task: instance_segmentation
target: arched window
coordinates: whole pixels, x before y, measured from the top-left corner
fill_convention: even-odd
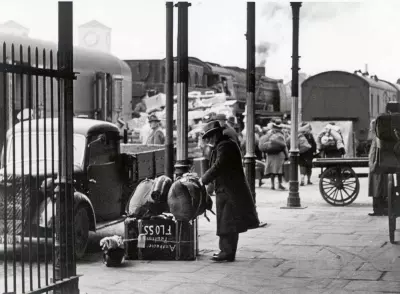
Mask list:
[[[189,73],[188,76],[188,86],[192,86],[192,82],[191,73]]]
[[[196,86],[200,84],[199,80],[199,76],[197,72],[195,72],[194,83],[195,87]]]
[[[203,86],[206,87],[207,87],[207,76],[204,72],[203,76],[202,81]]]

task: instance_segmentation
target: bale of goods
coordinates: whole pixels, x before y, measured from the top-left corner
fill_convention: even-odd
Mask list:
[[[138,185],[130,199],[128,205],[127,212],[129,216],[140,218],[148,216],[153,216],[158,215],[168,210],[167,203],[167,199],[168,193],[172,183],[172,181],[169,177],[165,176],[160,176],[154,180],[152,179],[145,179]]]
[[[285,138],[283,134],[279,132],[270,131],[270,132],[260,138],[258,148],[259,146],[260,151],[265,153],[272,154],[276,154],[281,152],[285,149],[286,145]]]
[[[177,179],[172,185],[168,194],[168,205],[170,211],[178,221],[190,221],[204,213],[205,217],[206,209],[211,211],[213,203],[204,186],[200,184],[199,178],[193,174],[187,174]]]

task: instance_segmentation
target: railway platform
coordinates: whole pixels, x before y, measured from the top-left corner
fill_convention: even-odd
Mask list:
[[[388,233],[388,217],[370,217],[371,200],[367,195],[367,179],[360,179],[360,195],[354,203],[345,207],[333,207],[322,199],[317,186],[318,181],[315,170],[314,185],[300,188],[301,203],[308,208],[299,210],[279,209],[286,204],[288,192],[270,191],[267,179],[263,187],[257,189],[257,207],[261,220],[269,223],[266,227],[250,231],[240,235],[237,262],[216,264],[209,260],[213,252],[217,251],[218,240],[215,234],[215,216],[209,224],[206,219],[200,217],[199,228],[200,256],[197,261],[126,261],[121,268],[106,268],[101,261],[101,252],[93,252],[77,265],[78,273],[83,274],[79,284],[81,293],[249,293],[400,293],[400,244],[390,244]],[[98,240],[103,236],[123,230],[123,226],[113,228],[111,232],[101,232],[96,236],[92,236],[93,247],[98,249]],[[400,239],[400,231],[396,231],[396,240]]]

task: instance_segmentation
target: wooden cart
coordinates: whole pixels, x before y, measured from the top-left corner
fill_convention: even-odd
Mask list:
[[[353,168],[361,168],[368,167],[368,157],[359,157],[357,158],[319,158],[314,160],[313,165],[315,167],[321,168],[319,187],[320,192],[324,200],[328,203],[334,206],[346,206],[355,201],[359,193],[360,188],[359,177],[368,177],[368,173],[356,173]]]

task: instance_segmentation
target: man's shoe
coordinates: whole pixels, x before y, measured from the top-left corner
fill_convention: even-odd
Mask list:
[[[216,256],[220,255],[222,252],[221,250],[220,252],[216,253],[213,254],[213,257]]]
[[[223,261],[231,262],[235,261],[235,254],[227,254],[223,252],[218,253],[220,254],[215,255],[210,259],[217,262],[225,262]]]

